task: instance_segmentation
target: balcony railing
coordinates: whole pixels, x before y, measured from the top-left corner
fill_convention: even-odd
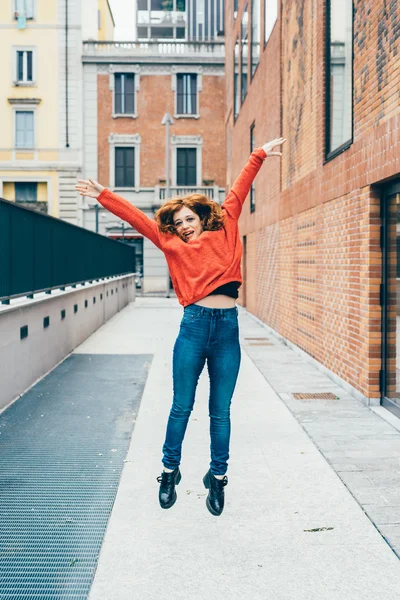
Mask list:
[[[202,194],[213,200],[217,202],[219,201],[219,188],[217,184],[213,186],[171,186],[170,189],[169,197],[184,196],[191,194]],[[155,185],[155,203],[159,204],[163,202],[167,199],[166,190],[165,186],[161,186]]]
[[[85,41],[83,44],[83,59],[92,57],[103,58],[109,60],[111,56],[140,57],[144,58],[157,56],[167,58],[171,56],[192,56],[197,58],[224,59],[225,53],[224,44],[219,42],[195,42],[179,41],[170,40],[172,41],[148,42],[137,42],[133,41],[125,42],[103,41]]]

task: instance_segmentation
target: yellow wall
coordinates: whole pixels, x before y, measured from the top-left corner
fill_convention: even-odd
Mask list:
[[[51,205],[51,211],[49,208],[49,214],[55,217],[59,217],[58,198],[58,173],[54,171],[40,171],[36,172],[30,171],[25,173],[21,170],[17,171],[9,171],[3,174],[7,176],[7,179],[13,179],[15,180],[10,182],[8,181],[3,183],[3,196],[5,200],[15,201],[15,190],[14,181],[34,181],[36,176],[39,179],[47,178],[49,181],[49,187],[47,182],[38,181],[38,193],[37,197],[38,201],[48,201]]]
[[[98,37],[99,41],[112,41],[114,38],[114,24],[111,9],[108,0],[98,0],[98,8],[101,14],[100,23],[101,27],[98,33]]]
[[[54,29],[50,28],[44,30],[34,29],[29,26],[32,21],[28,20],[26,29],[18,30],[16,22],[12,17],[11,9],[13,5],[12,0],[0,0],[0,23],[12,25],[12,27],[1,29],[0,44],[0,53],[2,65],[0,81],[0,120],[1,132],[0,151],[13,147],[14,142],[13,119],[13,108],[7,99],[36,98],[42,100],[36,107],[35,125],[36,129],[35,147],[39,148],[58,148],[59,125],[58,108],[58,82],[59,78],[58,63],[57,2],[50,2],[46,0],[36,0],[36,22],[41,24],[54,25]],[[36,80],[33,86],[23,86],[19,87],[13,85],[13,66],[15,62],[15,46],[31,46],[36,48]]]

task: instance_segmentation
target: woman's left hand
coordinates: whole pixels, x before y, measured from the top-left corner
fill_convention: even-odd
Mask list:
[[[267,155],[268,156],[282,156],[282,152],[274,152],[273,150],[276,146],[280,146],[286,142],[286,138],[278,138],[268,142],[262,146],[263,149]]]

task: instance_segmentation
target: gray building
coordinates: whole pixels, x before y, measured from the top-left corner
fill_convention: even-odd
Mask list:
[[[224,0],[137,0],[136,7],[137,40],[181,39],[189,41],[214,41],[219,36],[223,35],[224,27]]]

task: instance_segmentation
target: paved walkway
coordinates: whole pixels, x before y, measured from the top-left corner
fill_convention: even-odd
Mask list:
[[[77,349],[76,353],[127,354],[154,354],[119,488],[106,534],[89,600],[170,600],[236,599],[269,600],[370,600],[395,598],[400,588],[400,562],[393,549],[396,545],[394,536],[390,546],[365,513],[368,504],[382,509],[399,504],[400,432],[378,415],[347,395],[324,375],[271,335],[243,311],[240,316],[243,344],[242,365],[232,409],[232,446],[225,512],[217,519],[206,511],[202,478],[209,465],[207,400],[208,384],[206,371],[201,375],[195,408],[187,431],[181,468],[183,477],[178,489],[178,501],[172,509],[164,512],[159,506],[157,477],[161,468],[161,451],[171,400],[171,355],[182,311],[174,299],[140,298],[117,315]],[[291,395],[295,391],[316,391],[335,391],[340,399],[333,401],[295,401]],[[268,337],[271,346],[255,346],[245,337]],[[400,519],[393,509],[389,520],[392,527],[399,527]],[[381,497],[381,485],[386,489],[386,497]],[[360,488],[365,495],[356,500]],[[371,467],[376,479],[370,478]]]

